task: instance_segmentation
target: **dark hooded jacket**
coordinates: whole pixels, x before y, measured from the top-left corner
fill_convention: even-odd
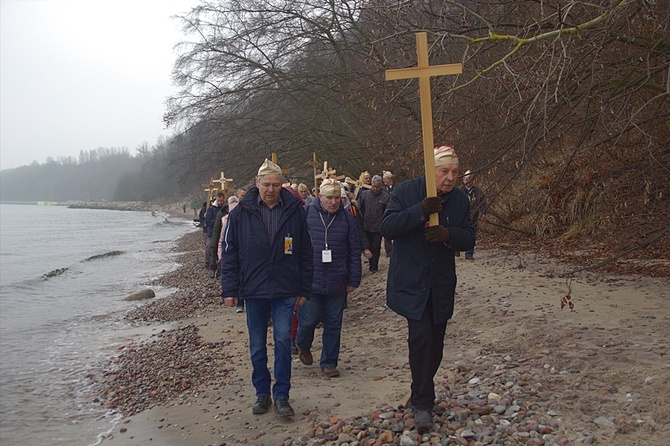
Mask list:
[[[302,296],[310,296],[312,280],[312,248],[305,218],[305,212],[299,201],[289,192],[282,188],[279,194],[284,206],[278,224],[278,231],[273,241],[268,240],[259,209],[258,199],[260,191],[255,187],[249,190],[242,201],[230,212],[223,240],[221,266],[222,297],[257,298],[269,299]],[[288,237],[292,239],[292,254],[285,253],[285,243]]]
[[[450,241],[446,243],[430,243],[425,240],[424,231],[428,219],[423,213],[421,202],[426,196],[425,177],[418,177],[397,186],[385,211],[381,227],[382,236],[393,241],[393,252],[390,262],[387,284],[387,305],[395,312],[409,319],[420,320],[431,292],[433,299],[434,322],[439,323],[448,320],[453,314],[456,280],[454,251],[467,251],[475,245],[475,231],[471,223],[468,198],[460,189],[454,188],[451,192],[442,195],[443,209],[439,215],[439,223],[450,230]]]

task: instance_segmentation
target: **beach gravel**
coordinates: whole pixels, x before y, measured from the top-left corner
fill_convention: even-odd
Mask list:
[[[120,346],[117,355],[103,365],[95,384],[101,404],[128,418],[160,405],[160,412],[143,416],[146,423],[165,434],[170,419],[176,419],[172,407],[193,404],[193,419],[173,431],[186,444],[314,446],[451,445],[477,446],[490,445],[573,446],[584,444],[631,445],[662,444],[670,433],[670,414],[665,403],[670,387],[666,341],[670,316],[666,307],[667,286],[647,281],[644,286],[617,280],[572,282],[573,294],[579,297],[576,310],[562,311],[557,307],[566,287],[564,281],[551,279],[545,271],[520,271],[510,256],[480,249],[478,261],[460,269],[456,312],[450,322],[445,341],[445,358],[435,378],[437,402],[445,412],[433,415],[433,428],[419,433],[413,427],[414,411],[406,405],[411,378],[406,356],[406,322],[384,306],[385,275],[364,273],[362,286],[350,295],[345,317],[339,368],[343,375],[336,379],[323,378],[317,364],[307,367],[294,360],[291,397],[297,415],[291,422],[253,416],[250,409],[253,399],[244,316],[222,306],[219,283],[211,279],[204,265],[200,230],[182,237],[174,251],[181,267],[151,284],[176,289],[172,295],[142,304],[125,314],[129,323],[143,325],[179,321],[177,328],[160,331],[145,340]],[[138,427],[127,423],[125,437],[138,436],[137,442],[119,443],[120,433],[113,438],[119,445],[142,444]],[[632,306],[629,295],[640,292],[646,308]],[[380,268],[386,268],[389,260],[383,259]]]

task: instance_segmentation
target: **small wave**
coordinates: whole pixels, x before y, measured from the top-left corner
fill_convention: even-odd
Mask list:
[[[88,261],[97,260],[108,257],[121,255],[125,253],[122,251],[118,251],[114,250],[116,251],[111,251],[101,254],[96,255],[89,257],[83,261]]]
[[[114,430],[114,429],[119,423],[123,416],[122,414],[114,410],[109,410],[101,419],[111,418],[110,422],[112,426],[106,431],[102,432],[97,435],[96,442],[89,445],[90,446],[97,446],[102,444],[109,436]]]
[[[59,268],[51,271],[47,273],[42,276],[43,280],[47,280],[51,278],[59,276],[69,270],[69,268],[65,267],[67,268]]]

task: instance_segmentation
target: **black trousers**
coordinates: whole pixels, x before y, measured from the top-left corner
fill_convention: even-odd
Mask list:
[[[370,245],[370,249],[372,253],[372,257],[369,261],[370,268],[369,266],[370,271],[377,271],[380,257],[381,249],[382,237],[381,232],[373,232],[365,231]]]
[[[408,337],[409,359],[412,381],[411,387],[412,395],[412,404],[416,409],[429,410],[433,407],[435,399],[434,377],[439,367],[443,357],[444,338],[448,321],[438,323],[434,322],[432,306],[432,293],[420,320],[408,320]]]

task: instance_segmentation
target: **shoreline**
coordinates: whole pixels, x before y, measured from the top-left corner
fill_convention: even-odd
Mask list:
[[[670,334],[669,286],[668,280],[622,276],[601,277],[583,272],[568,283],[552,273],[565,266],[536,255],[478,248],[474,263],[457,258],[458,280],[456,311],[447,329],[444,360],[436,376],[436,392],[446,414],[434,418],[438,444],[470,444],[474,439],[515,444],[558,445],[594,444],[623,445],[662,444],[670,433],[670,410],[663,402],[670,391],[668,348],[665,341]],[[405,321],[385,307],[384,292],[388,259],[382,258],[379,274],[372,275],[364,269],[363,285],[350,296],[343,325],[340,378],[325,379],[317,366],[304,367],[294,356],[291,401],[297,413],[292,421],[279,420],[273,414],[251,415],[250,407],[254,399],[244,315],[221,305],[218,282],[210,280],[202,262],[202,236],[198,230],[181,237],[175,249],[181,267],[154,282],[158,285],[181,288],[170,296],[140,305],[125,316],[144,324],[176,323],[174,330],[163,330],[140,343],[124,345],[110,362],[103,386],[126,389],[116,402],[125,416],[100,442],[119,445],[169,444],[207,445],[418,444],[431,438],[418,436],[411,428],[413,413],[403,407],[409,395],[410,376],[407,361]],[[575,310],[559,307],[569,290]],[[316,332],[314,354],[319,355],[321,331]],[[108,393],[101,397],[105,405],[112,402]],[[180,212],[168,212],[175,219]]]

